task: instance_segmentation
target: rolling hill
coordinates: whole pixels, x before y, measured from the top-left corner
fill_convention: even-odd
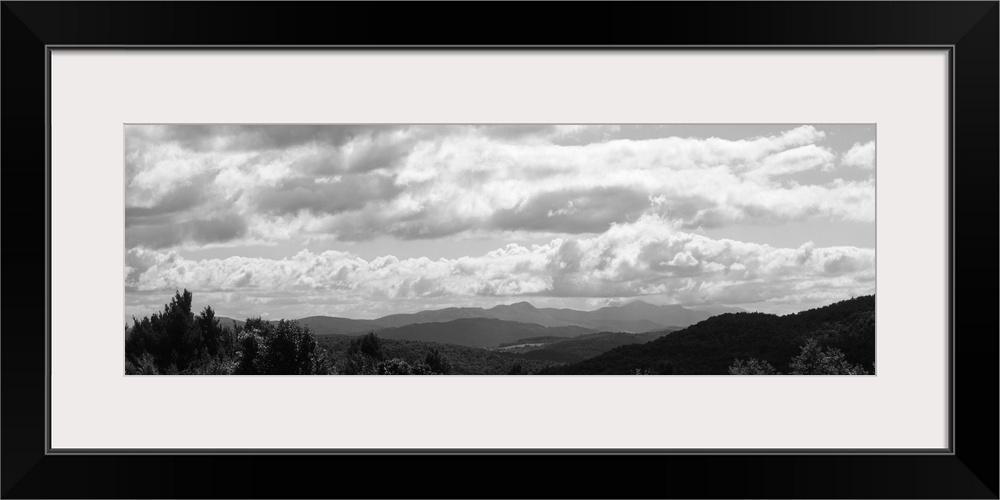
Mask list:
[[[817,338],[822,346],[836,347],[843,351],[849,363],[859,363],[871,370],[875,357],[875,296],[864,296],[840,302],[824,307],[783,316],[759,313],[730,313],[716,316],[648,343],[619,346],[595,357],[565,366],[544,370],[542,374],[628,374],[635,370],[670,365],[674,374],[725,374],[735,359],[757,358],[770,362],[778,371],[787,372],[789,361],[798,354],[806,339]]]
[[[640,301],[634,301],[624,305],[615,307],[606,307],[593,311],[578,311],[570,309],[540,309],[552,318],[598,329],[608,329],[614,331],[623,331],[635,333],[660,328],[676,326],[687,326],[709,318],[712,314],[708,312],[695,311],[678,305],[665,305],[659,306]],[[615,324],[622,324],[627,328],[608,328]]]
[[[465,318],[439,323],[418,323],[392,328],[383,329],[376,332],[380,338],[424,341],[459,345],[482,348],[493,347],[503,343],[509,343],[525,337],[540,336],[573,337],[593,332],[593,330],[575,326],[547,327],[535,324],[506,321],[492,318]]]
[[[387,326],[375,320],[362,320],[338,317],[322,316],[312,316],[296,320],[304,326],[308,326],[311,331],[318,335],[327,334],[355,334],[365,333],[369,331],[377,331]]]
[[[452,374],[463,375],[505,375],[518,366],[527,374],[535,373],[542,369],[557,366],[561,363],[543,360],[531,360],[479,348],[429,342],[393,339],[382,339],[382,349],[387,358],[401,358],[410,363],[422,363],[433,348],[448,361],[452,368]],[[317,337],[318,344],[335,360],[343,358],[346,354],[353,336],[335,335]]]
[[[525,359],[551,361],[566,363],[575,363],[598,355],[620,346],[645,343],[670,334],[672,330],[663,330],[644,334],[635,334],[615,332],[602,332],[583,335],[567,339],[559,339],[546,343],[540,347],[523,349],[510,354]],[[531,339],[521,339],[522,342],[527,342]]]

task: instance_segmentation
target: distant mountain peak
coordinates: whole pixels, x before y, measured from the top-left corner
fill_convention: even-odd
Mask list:
[[[641,300],[634,300],[625,304],[619,307],[639,309],[640,308],[655,308],[660,306],[657,306]]]
[[[512,304],[511,304],[507,307],[511,307],[521,309],[536,309],[532,304],[526,301],[523,301]]]

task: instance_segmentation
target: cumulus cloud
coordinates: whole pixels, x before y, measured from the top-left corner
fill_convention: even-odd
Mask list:
[[[856,167],[867,169],[873,169],[875,166],[875,142],[871,141],[866,143],[855,143],[843,156],[840,163],[845,166]]]
[[[545,244],[523,245],[513,243],[479,256],[432,259],[426,257],[402,259],[389,255],[366,260],[347,252],[331,251],[316,253],[304,250],[286,259],[271,259],[234,256],[221,259],[187,259],[174,250],[130,249],[126,255],[126,289],[137,293],[166,292],[184,288],[215,294],[236,294],[274,300],[291,297],[303,304],[349,304],[389,314],[402,301],[450,300],[467,304],[486,297],[616,298],[653,296],[679,304],[716,303],[737,304],[789,300],[805,294],[858,294],[874,292],[874,249],[851,247],[817,247],[810,242],[796,248],[780,248],[725,239],[713,239],[680,230],[676,224],[659,216],[648,214],[631,223],[614,224],[606,232],[593,236],[556,238]]]
[[[182,248],[210,243],[273,242],[299,238],[327,238],[333,241],[365,240],[385,236],[403,239],[443,238],[467,231],[520,232],[575,235],[602,233],[611,225],[635,221],[644,214],[656,214],[689,229],[808,220],[843,220],[869,222],[874,221],[874,181],[782,182],[784,175],[829,169],[838,154],[820,144],[826,133],[811,126],[796,127],[779,134],[741,140],[671,137],[630,139],[616,126],[503,125],[499,126],[299,126],[179,125],[126,127],[126,239],[130,248]],[[842,164],[859,161],[866,145],[853,148],[840,159]]]

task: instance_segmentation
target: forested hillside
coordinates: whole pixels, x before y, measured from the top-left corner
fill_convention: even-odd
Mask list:
[[[412,364],[418,364],[425,361],[434,353],[446,360],[450,366],[449,374],[465,375],[472,374],[502,375],[512,373],[532,374],[546,368],[562,365],[561,363],[544,360],[531,360],[501,352],[466,346],[429,342],[379,338],[383,357],[400,359]],[[317,341],[326,351],[331,358],[338,360],[348,358],[351,342],[356,338],[351,336],[330,335],[317,337]]]
[[[553,361],[563,363],[575,363],[598,355],[620,346],[644,343],[669,334],[674,330],[669,329],[643,334],[634,334],[615,332],[601,332],[582,335],[568,339],[540,337],[533,343],[531,338],[521,340],[523,347],[508,347],[504,350],[514,356],[530,360]]]
[[[795,371],[791,365],[794,358],[802,353],[809,340],[815,340],[818,356],[836,356],[839,351],[847,364],[873,371],[875,358],[875,296],[863,296],[820,308],[784,316],[759,313],[730,313],[713,317],[649,343],[618,347],[596,357],[565,366],[544,370],[543,374],[624,374],[637,373],[706,374],[727,374],[734,363],[751,359],[766,362],[778,372],[787,373]]]

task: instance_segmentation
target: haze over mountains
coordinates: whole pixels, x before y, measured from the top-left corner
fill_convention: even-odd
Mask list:
[[[324,316],[314,316],[297,319],[300,324],[308,326],[315,335],[357,335],[374,331],[387,338],[433,341],[480,347],[491,346],[525,337],[542,336],[570,337],[590,333],[607,331],[612,332],[639,333],[691,325],[723,312],[742,311],[735,308],[697,310],[676,305],[653,305],[639,300],[620,306],[606,307],[592,311],[582,311],[570,309],[538,308],[527,302],[496,306],[491,308],[466,307],[429,310],[408,314],[395,314],[371,320],[364,320]],[[434,324],[436,328],[418,327],[418,325]],[[242,322],[223,317],[223,321]]]

